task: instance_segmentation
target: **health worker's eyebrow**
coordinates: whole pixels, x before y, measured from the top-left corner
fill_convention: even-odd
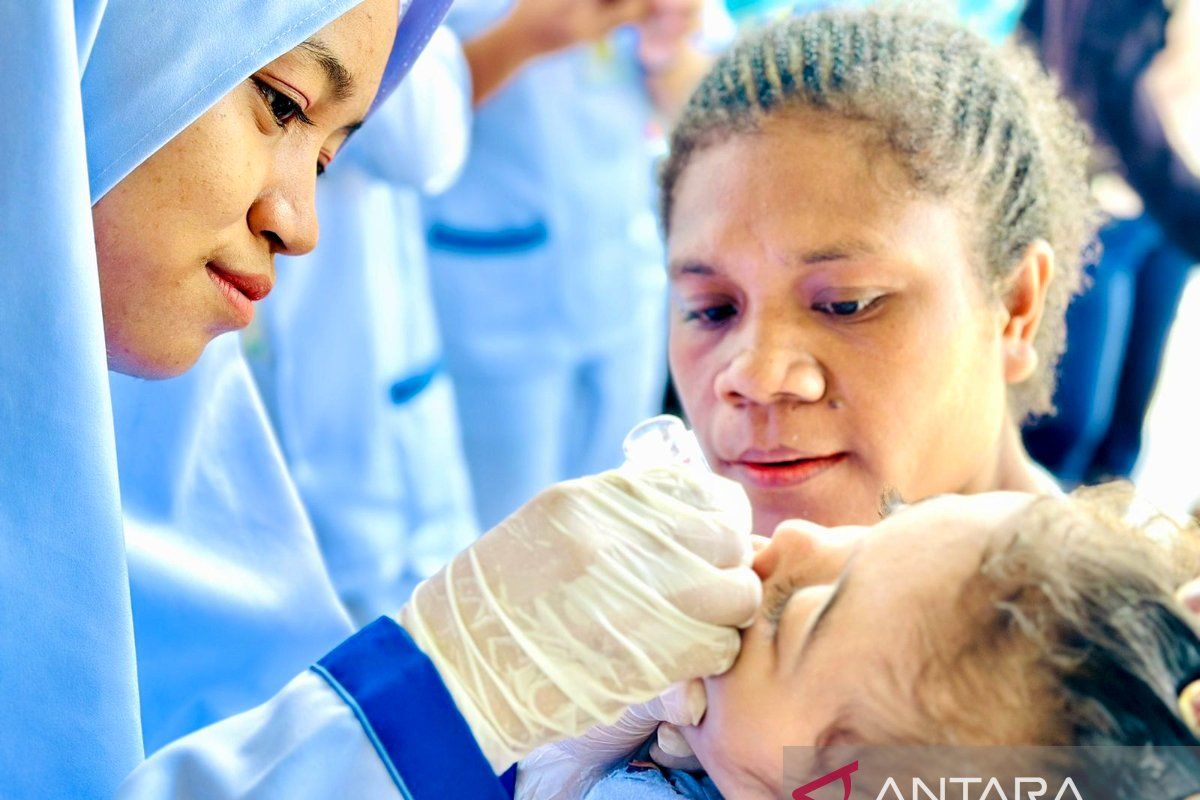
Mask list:
[[[684,261],[673,262],[669,265],[668,272],[671,280],[686,275],[696,275],[708,277],[719,274],[719,270],[705,263],[691,260],[682,260]]]
[[[865,242],[850,241],[820,247],[810,250],[800,252],[790,257],[792,264],[808,266],[851,259],[876,256],[879,252],[877,248]],[[683,259],[670,264],[668,271],[672,279],[685,275],[711,276],[720,274],[721,270],[701,261],[690,259]]]
[[[852,259],[856,258],[876,256],[879,252],[877,248],[866,242],[858,241],[848,241],[823,246],[797,254],[795,261],[804,265],[811,265]]]
[[[319,66],[324,74],[332,96],[338,102],[344,101],[354,94],[356,87],[356,83],[354,77],[345,65],[327,45],[319,39],[311,38],[299,44],[298,50]]]

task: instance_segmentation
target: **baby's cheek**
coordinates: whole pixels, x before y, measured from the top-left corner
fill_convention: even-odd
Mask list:
[[[712,774],[736,775],[761,755],[763,725],[762,714],[756,699],[761,691],[768,691],[764,681],[754,675],[743,657],[731,671],[723,676],[705,681],[708,695],[708,708],[700,726],[682,728],[684,736],[708,772]]]

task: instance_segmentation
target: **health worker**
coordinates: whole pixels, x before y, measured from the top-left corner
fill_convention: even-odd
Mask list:
[[[464,0],[454,5],[446,20],[464,42],[476,105],[470,154],[461,178],[446,192],[428,201],[426,209],[431,275],[449,371],[455,383],[464,444],[480,522],[486,527],[503,518],[533,493],[554,482],[610,468],[620,462],[620,441],[634,424],[660,410],[666,382],[666,298],[662,248],[653,211],[656,126],[674,114],[709,63],[707,48],[733,35],[730,21],[717,4],[694,0]]]
[[[10,172],[0,184],[0,233],[6,289],[0,300],[7,340],[0,352],[0,574],[5,645],[0,660],[0,794],[15,797],[501,797],[497,774],[539,743],[573,736],[686,678],[724,671],[738,650],[735,626],[752,616],[760,589],[747,564],[749,513],[743,494],[725,481],[680,470],[611,473],[554,488],[531,502],[418,588],[412,602],[355,633],[336,598],[243,361],[229,336],[200,358],[214,336],[244,327],[274,280],[274,256],[306,253],[316,242],[315,181],[371,109],[383,76],[406,71],[445,11],[439,2],[414,0],[401,16],[395,0],[220,0],[187,9],[143,0],[2,5],[0,62],[16,97],[0,133]],[[159,461],[132,467],[129,455],[146,452],[130,429],[161,431]],[[172,742],[168,731],[212,723]],[[182,374],[201,364],[178,383],[138,383]],[[106,367],[127,377],[110,386]]]

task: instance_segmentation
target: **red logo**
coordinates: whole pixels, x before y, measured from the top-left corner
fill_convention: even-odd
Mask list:
[[[856,760],[796,789],[792,794],[793,800],[815,800],[808,794],[834,782],[840,778],[842,782],[843,794],[843,800],[849,800],[852,786],[850,775],[857,770],[860,763]]]

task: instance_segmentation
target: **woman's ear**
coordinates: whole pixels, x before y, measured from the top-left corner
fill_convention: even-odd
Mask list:
[[[1002,337],[1004,356],[1005,380],[1011,384],[1019,383],[1030,377],[1036,369],[1039,359],[1034,340],[1042,318],[1048,288],[1054,272],[1054,253],[1047,241],[1039,239],[1029,245],[1008,282],[1003,301],[1007,315]]]

